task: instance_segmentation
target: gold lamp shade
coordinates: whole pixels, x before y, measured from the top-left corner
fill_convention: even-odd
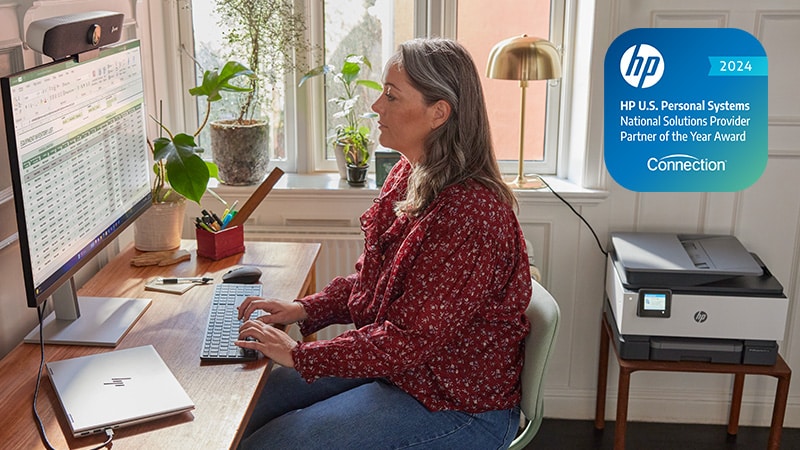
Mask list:
[[[518,170],[517,178],[508,183],[513,187],[519,189],[536,189],[546,186],[538,177],[534,180],[528,180],[523,173],[524,157],[524,134],[526,89],[528,85],[528,80],[540,80],[561,78],[561,71],[560,54],[556,47],[550,42],[544,39],[523,35],[506,39],[496,44],[491,51],[489,56],[486,73],[487,77],[495,79],[518,80],[522,91],[521,104],[520,136]]]
[[[506,39],[496,44],[490,52],[486,75],[490,78],[512,80],[539,80],[561,78],[561,72],[560,55],[554,44],[544,39],[524,35]]]

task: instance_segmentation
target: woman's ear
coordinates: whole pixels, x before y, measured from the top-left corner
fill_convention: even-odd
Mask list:
[[[431,130],[438,128],[448,120],[451,113],[451,105],[444,100],[439,100],[431,106],[432,115],[431,122]]]

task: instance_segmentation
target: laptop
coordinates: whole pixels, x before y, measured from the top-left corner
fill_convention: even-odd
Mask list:
[[[47,371],[74,436],[79,437],[102,432],[106,429],[124,427],[181,413],[194,409],[194,404],[152,345],[108,352],[47,363]]]

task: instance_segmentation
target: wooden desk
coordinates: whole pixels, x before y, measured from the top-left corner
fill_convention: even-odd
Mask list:
[[[791,375],[791,370],[779,354],[775,365],[769,366],[734,364],[720,364],[707,362],[638,360],[626,360],[620,358],[615,345],[613,344],[614,354],[620,367],[618,386],[616,419],[614,441],[614,450],[624,450],[627,416],[630,376],[635,371],[697,372],[702,373],[728,373],[734,375],[734,382],[728,427],[728,434],[735,435],[738,431],[738,425],[742,399],[745,374],[774,376],[778,380],[767,449],[773,450],[779,449]],[[604,316],[601,322],[600,351],[596,404],[595,427],[598,431],[604,429],[605,421],[605,408],[609,346],[613,333],[607,320]]]
[[[213,286],[196,286],[182,295],[144,291],[145,281],[157,276],[176,276],[180,277],[211,276],[218,280],[231,266],[254,265],[261,269],[265,296],[291,300],[315,291],[314,266],[321,245],[304,243],[246,242],[246,252],[217,261],[196,257],[194,241],[184,241],[182,247],[191,250],[192,260],[168,267],[133,267],[129,265],[130,258],[139,253],[131,246],[111,261],[79,291],[79,295],[152,298],[152,304],[116,349],[152,344],[196,404],[195,411],[115,431],[113,449],[220,449],[236,446],[265,382],[271,365],[267,359],[241,364],[201,364],[199,358]],[[20,344],[0,362],[0,403],[3,409],[0,419],[0,442],[4,448],[43,448],[31,410],[40,357],[40,345]],[[38,401],[38,409],[50,441],[57,449],[92,447],[104,442],[105,435],[74,439],[47,376],[43,376]],[[45,360],[50,361],[113,350],[97,347],[46,345]]]

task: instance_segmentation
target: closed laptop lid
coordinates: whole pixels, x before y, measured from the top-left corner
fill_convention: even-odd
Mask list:
[[[74,435],[81,436],[102,432],[106,428],[117,428],[180,413],[194,408],[194,404],[152,345],[108,352],[47,363],[47,368],[50,378]]]

